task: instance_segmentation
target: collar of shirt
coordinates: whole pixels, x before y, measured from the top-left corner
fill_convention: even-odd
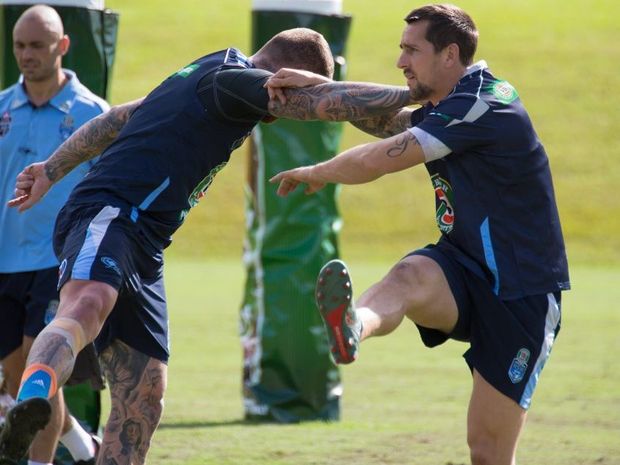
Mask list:
[[[485,60],[481,60],[467,67],[462,77],[465,77],[474,73],[481,70],[488,68],[488,66]]]
[[[73,71],[63,68],[63,71],[69,80],[66,83],[56,95],[47,103],[65,114],[69,113],[74,103],[78,87],[80,83],[76,75]],[[20,75],[18,83],[13,92],[13,99],[9,109],[13,110],[30,102],[25,91],[23,84],[23,75]]]

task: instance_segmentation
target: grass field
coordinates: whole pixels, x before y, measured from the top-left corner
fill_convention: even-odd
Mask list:
[[[237,331],[242,271],[237,261],[177,261],[170,263],[167,271],[173,350],[164,420],[154,438],[150,463],[172,465],[257,465],[297,465],[349,463],[359,465],[383,464],[414,465],[457,465],[469,463],[465,439],[465,417],[471,382],[469,373],[461,356],[465,346],[459,343],[450,343],[433,350],[424,349],[412,324],[403,324],[392,336],[368,341],[363,345],[359,361],[342,369],[345,389],[342,407],[342,421],[335,423],[306,423],[298,425],[252,425],[244,423],[240,392],[241,378],[241,352]],[[535,395],[528,424],[521,442],[519,463],[535,465],[620,465],[620,375],[618,362],[620,315],[610,303],[620,300],[620,270],[579,267],[573,273],[575,289],[564,296],[562,329]],[[381,276],[388,265],[354,262],[352,268],[356,289],[361,290]]]
[[[457,3],[472,14],[482,34],[478,57],[486,59],[495,73],[516,85],[550,156],[571,263],[574,290],[565,294],[563,328],[537,392],[520,450],[519,463],[538,465],[620,465],[620,337],[620,318],[615,304],[620,298],[620,197],[615,192],[620,182],[619,158],[620,58],[620,3],[610,0],[519,0],[465,0]],[[239,259],[244,225],[242,204],[246,149],[242,147],[216,179],[205,200],[192,212],[168,253],[167,283],[170,302],[173,351],[165,417],[152,446],[151,464],[306,465],[331,463],[441,465],[468,463],[464,429],[470,377],[460,356],[465,346],[453,343],[432,351],[423,348],[414,329],[406,324],[390,337],[366,342],[359,361],[343,370],[345,389],[341,422],[331,424],[315,423],[292,426],[243,424],[240,390],[241,356],[237,331],[243,276]],[[106,5],[121,12],[120,38],[111,101],[118,102],[141,96],[173,71],[206,52],[234,45],[248,50],[250,33],[250,0],[180,0],[107,0]],[[380,277],[391,263],[406,251],[436,239],[431,189],[423,169],[393,175],[367,186],[344,188],[340,204],[345,223],[341,238],[344,259],[351,260],[358,290]],[[344,0],[344,10],[355,15],[348,50],[348,79],[402,84],[402,77],[394,65],[405,14],[418,3],[400,0]],[[371,139],[347,125],[342,148]]]

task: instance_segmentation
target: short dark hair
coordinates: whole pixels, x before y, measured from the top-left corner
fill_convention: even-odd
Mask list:
[[[332,79],[334,71],[334,60],[328,44],[322,34],[307,28],[295,28],[280,32],[274,36],[259,50],[265,69],[274,72],[284,67],[307,70]]]
[[[428,21],[428,27],[426,33],[426,40],[433,44],[435,52],[439,52],[452,43],[456,43],[459,47],[459,58],[462,64],[466,66],[472,64],[474,55],[476,51],[478,38],[478,31],[471,17],[463,10],[455,5],[447,4],[435,4],[424,6],[413,10],[404,18],[408,25],[419,21]]]

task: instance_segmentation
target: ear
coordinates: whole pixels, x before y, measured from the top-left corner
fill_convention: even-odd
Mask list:
[[[444,62],[448,67],[452,67],[460,64],[460,49],[457,43],[451,43],[445,47],[444,51]]]
[[[68,35],[64,35],[59,41],[59,49],[61,56],[65,56],[68,51],[70,46],[70,39]]]

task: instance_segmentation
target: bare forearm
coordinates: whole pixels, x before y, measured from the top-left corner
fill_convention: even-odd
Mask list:
[[[414,110],[406,108],[398,110],[389,114],[379,116],[372,118],[351,121],[351,124],[363,131],[374,136],[381,138],[385,138],[393,136],[402,132],[411,127],[411,114]]]
[[[387,86],[369,83],[333,82],[312,87],[286,90],[287,102],[283,104],[275,99],[269,102],[269,112],[275,116],[292,119],[303,120],[349,121],[371,118],[379,115],[383,115],[404,107],[411,103],[409,89],[405,87]]]
[[[360,184],[370,182],[388,173],[399,171],[416,165],[424,161],[423,154],[416,137],[407,131],[384,140],[354,147],[327,161],[316,165],[312,169],[312,176],[316,181],[325,183]]]
[[[111,108],[108,112],[97,117],[83,125],[52,154],[45,163],[45,172],[50,181],[56,182],[81,163],[95,157],[111,144],[141,101],[139,100]]]

